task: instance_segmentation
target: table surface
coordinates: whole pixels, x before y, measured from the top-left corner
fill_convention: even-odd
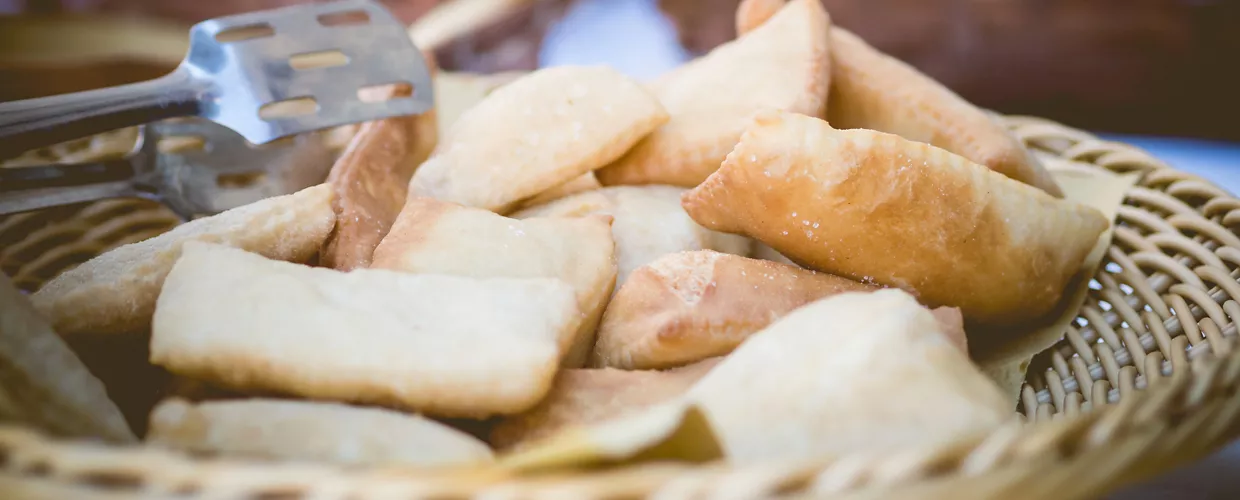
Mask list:
[[[678,44],[673,29],[657,10],[655,0],[581,0],[571,9],[560,23],[552,28],[540,56],[542,66],[573,64],[608,64],[633,77],[645,80],[653,78],[687,59],[687,54]],[[1200,499],[1240,499],[1240,441],[1207,459],[1146,483],[1125,489],[1107,496],[1107,500]],[[1124,141],[1142,148],[1179,169],[1197,174],[1218,184],[1232,193],[1240,193],[1240,145],[1180,139],[1121,136],[1103,136],[1109,139]]]

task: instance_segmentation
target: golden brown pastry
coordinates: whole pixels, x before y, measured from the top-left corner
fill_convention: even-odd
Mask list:
[[[616,248],[611,232],[611,216],[600,215],[578,218],[557,217],[516,220],[487,211],[422,197],[410,197],[392,230],[376,251],[372,268],[419,273],[430,273],[477,277],[557,278],[573,286],[583,318],[579,328],[560,342],[565,367],[579,367],[583,365],[594,343],[594,333],[616,278]]]
[[[572,286],[555,279],[474,278],[438,275],[421,275],[365,268],[346,273],[271,260],[230,247],[190,242],[166,279],[153,322],[150,361],[176,374],[241,391],[268,391],[318,399],[392,406],[439,416],[481,417],[522,412],[538,403],[549,389],[561,355],[558,342],[577,329],[581,316]]]
[[[31,297],[35,305],[61,335],[145,333],[149,328],[163,280],[180,255],[182,245],[188,241],[204,241],[228,245],[280,260],[303,262],[314,256],[335,226],[336,215],[332,208],[333,190],[330,185],[323,184],[288,195],[267,199],[183,224],[168,232],[144,241],[116,248],[59,275]]]
[[[514,214],[513,218],[548,217],[562,216],[578,217],[602,213],[614,217],[612,231],[617,247],[618,271],[615,289],[620,287],[632,271],[666,254],[689,250],[709,249],[732,254],[744,255],[750,253],[751,241],[746,238],[707,230],[691,220],[680,205],[680,195],[686,191],[676,186],[618,186],[589,191],[563,198],[547,204],[528,208]]]
[[[684,208],[699,223],[714,230],[748,234],[808,268],[913,291],[925,305],[959,307],[967,319],[993,324],[1013,324],[1041,317],[1054,307],[1066,284],[1109,223],[1096,209],[1057,199],[938,148],[872,130],[836,130],[820,119],[783,112],[772,112],[760,114],[717,173],[684,196]]]
[[[538,406],[522,414],[507,418],[495,426],[490,435],[490,442],[499,449],[520,448],[522,443],[532,443],[571,427],[592,424],[636,413],[681,395],[718,363],[720,359],[708,359],[692,365],[665,371],[627,371],[610,368],[596,369],[570,369],[561,371],[548,395]]]
[[[950,151],[1011,178],[1038,188],[1056,197],[1062,197],[1061,191],[1049,173],[1019,140],[988,114],[914,68],[873,48],[857,36],[843,29],[834,28],[831,37],[832,67],[832,86],[829,100],[828,121],[837,129],[866,128],[895,134],[910,140],[927,143]]]
[[[819,0],[793,0],[767,22],[750,33],[674,70],[657,81],[652,88],[671,116],[671,120],[637,145],[621,159],[597,172],[598,179],[605,185],[632,184],[666,184],[687,187],[696,186],[717,168],[746,127],[751,116],[759,110],[773,108],[822,117],[830,80],[829,19]]]
[[[970,363],[969,357],[946,339],[933,314],[904,291],[891,289],[874,292],[840,294],[797,309],[749,339],[702,378],[684,395],[704,413],[730,464],[749,464],[788,460],[827,460],[857,453],[877,453],[942,444],[975,434],[987,433],[1015,416],[1015,409],[995,384]]]
[[[495,90],[461,116],[442,140],[432,156],[414,175],[410,184],[410,193],[502,213],[511,210],[519,202],[612,162],[653,130],[667,121],[667,114],[657,100],[637,82],[610,68],[561,66],[543,69],[522,77]]]
[[[178,398],[162,401],[152,412],[147,442],[158,446],[199,453],[216,453],[231,456],[369,466],[441,466],[483,463],[492,461],[492,452],[488,446],[472,436],[425,417],[377,408],[359,407],[333,403],[254,398],[250,399],[192,403]]]
[[[328,178],[336,193],[334,205],[337,215],[336,229],[325,244],[320,260],[321,265],[344,271],[368,267],[375,248],[390,228],[405,201],[409,181],[417,167],[428,158],[437,143],[438,136],[436,111],[432,110],[420,115],[400,117],[364,123],[333,167]],[[383,91],[390,96],[397,95],[398,88],[390,87]],[[434,73],[433,59],[427,56],[428,63]]]
[[[705,250],[668,254],[633,272],[608,305],[599,329],[591,365],[631,369],[660,369],[682,365],[729,353],[748,337],[794,309],[824,297],[850,291],[873,291],[879,288],[844,278],[781,264]]]

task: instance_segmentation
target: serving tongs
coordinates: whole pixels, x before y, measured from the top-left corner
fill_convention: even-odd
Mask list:
[[[89,163],[0,168],[0,215],[113,198],[143,198],[161,202],[185,220],[213,214],[270,197],[293,192],[323,182],[335,158],[318,133],[304,134],[258,147],[231,130],[206,120],[190,118],[168,120],[142,126],[133,149],[125,158]]]
[[[110,88],[4,103],[0,103],[0,159],[17,155],[21,152],[111,130],[176,117],[198,116],[228,127],[252,144],[260,145],[289,136],[340,125],[422,113],[433,107],[433,89],[427,63],[400,23],[378,3],[362,0],[305,4],[208,20],[191,27],[188,55],[175,71],[155,80]],[[407,92],[385,93],[365,90],[395,85],[409,88]],[[374,100],[379,95],[394,96],[386,100]]]

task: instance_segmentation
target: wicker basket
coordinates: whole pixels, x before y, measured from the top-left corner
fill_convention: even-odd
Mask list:
[[[1026,419],[985,437],[933,450],[889,456],[859,457],[828,463],[785,463],[739,469],[720,465],[650,464],[613,470],[522,478],[495,471],[458,473],[351,469],[194,457],[145,448],[118,449],[92,444],[61,442],[16,427],[0,427],[0,489],[7,498],[101,498],[151,496],[279,498],[463,497],[562,498],[825,496],[851,498],[1089,498],[1206,455],[1238,434],[1234,418],[1240,410],[1240,357],[1235,340],[1240,312],[1240,201],[1208,181],[1172,169],[1132,147],[1099,140],[1083,132],[1038,119],[1012,117],[1006,123],[1036,152],[1119,172],[1138,172],[1143,175],[1119,212],[1114,240],[1075,324],[1059,343],[1036,358],[1022,391],[1021,406]],[[29,290],[60,271],[115,246],[158,234],[177,222],[165,209],[142,202],[121,200],[0,219],[0,267]]]

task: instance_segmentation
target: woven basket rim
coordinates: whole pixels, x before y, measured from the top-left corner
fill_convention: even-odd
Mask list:
[[[1240,318],[1240,285],[1234,281],[1240,262],[1240,200],[1201,177],[1177,171],[1130,145],[1099,140],[1095,136],[1038,117],[1012,116],[1004,120],[1030,148],[1068,160],[1120,172],[1141,172],[1142,180],[1129,193],[1120,217],[1126,229],[1118,231],[1107,261],[1130,259],[1134,268],[1152,269],[1147,283],[1170,313],[1141,327],[1150,339],[1139,336],[1133,327],[1111,327],[1094,300],[1081,310],[1094,330],[1074,326],[1064,339],[1040,356],[1052,358],[1043,373],[1031,373],[1022,390],[1027,419],[985,435],[939,447],[825,463],[815,461],[751,466],[654,464],[547,478],[429,472],[350,469],[324,465],[274,463],[234,458],[206,458],[147,448],[121,448],[55,439],[14,425],[0,425],[0,486],[26,492],[91,493],[187,493],[207,496],[276,493],[370,496],[434,493],[453,498],[503,492],[525,495],[636,496],[668,491],[701,494],[747,491],[761,495],[827,493],[835,495],[924,498],[1050,493],[1063,498],[1086,498],[1207,454],[1238,434],[1232,418],[1240,412],[1240,350],[1235,349],[1236,318]],[[1132,352],[1140,342],[1157,344],[1140,359],[1134,353],[1124,360],[1112,339]],[[1152,249],[1171,248],[1180,258],[1157,259]],[[1148,237],[1135,228],[1142,224],[1153,227]],[[1112,271],[1102,270],[1098,280],[1109,280]],[[1115,301],[1116,316],[1129,314]],[[1144,361],[1157,370],[1136,368]],[[1131,287],[1130,298],[1145,292]]]

